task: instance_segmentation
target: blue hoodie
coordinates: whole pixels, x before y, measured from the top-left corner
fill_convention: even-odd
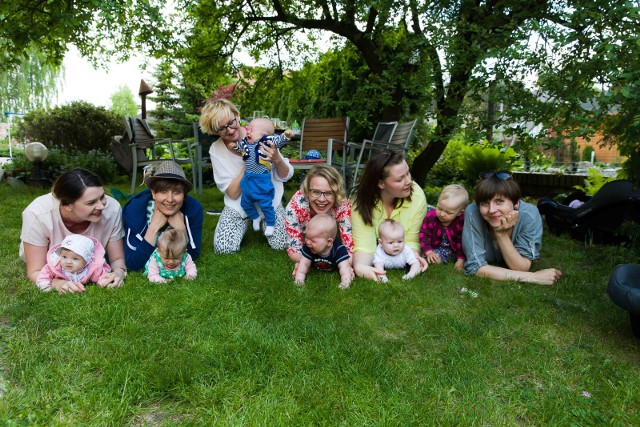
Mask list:
[[[149,189],[145,189],[137,194],[124,205],[122,212],[125,235],[125,260],[127,268],[132,271],[142,270],[155,248],[143,238],[148,226],[147,219],[147,206],[152,197]],[[184,202],[180,210],[184,216],[188,240],[187,251],[194,261],[199,257],[202,238],[203,216],[203,208],[200,202],[190,195],[186,195]]]

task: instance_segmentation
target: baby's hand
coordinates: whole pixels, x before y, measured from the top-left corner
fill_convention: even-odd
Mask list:
[[[198,276],[194,275],[186,274],[185,277],[188,280],[193,280]]]
[[[344,281],[342,281],[339,286],[339,289],[348,289],[350,286],[350,282]]]
[[[462,259],[458,259],[455,264],[455,268],[460,271],[463,270],[464,266],[464,260]]]
[[[298,286],[303,286],[305,282],[305,278],[296,277],[294,280],[294,283]]]
[[[410,272],[406,274],[401,278],[404,280],[408,280],[412,279],[417,276],[418,272]]]
[[[285,137],[289,138],[290,139],[297,135],[297,133],[290,129],[286,129],[284,133]]]
[[[428,262],[428,263],[437,264],[441,263],[441,261],[439,255],[433,251],[428,251],[425,255]]]
[[[378,281],[382,283],[388,283],[389,281],[389,280],[386,274],[384,275],[378,275]]]

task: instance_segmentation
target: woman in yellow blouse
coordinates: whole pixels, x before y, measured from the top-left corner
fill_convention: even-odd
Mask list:
[[[374,280],[385,272],[376,270],[372,264],[377,243],[377,228],[387,218],[393,219],[403,225],[405,236],[405,244],[414,250],[422,266],[422,271],[426,270],[428,265],[425,259],[421,257],[418,234],[427,211],[427,204],[423,190],[412,180],[408,165],[401,153],[381,153],[367,162],[351,201],[352,219],[352,232],[354,243],[354,257],[353,264],[356,275]]]

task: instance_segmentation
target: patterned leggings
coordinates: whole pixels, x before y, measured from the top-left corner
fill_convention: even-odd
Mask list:
[[[251,220],[248,218],[243,219],[239,212],[225,206],[220,216],[215,230],[213,244],[215,253],[222,254],[229,254],[239,252],[241,242],[248,228]],[[288,246],[288,237],[284,225],[284,220],[285,210],[283,206],[279,206],[276,210],[276,217],[275,230],[272,236],[267,238],[268,242],[272,249],[277,250],[285,250]],[[266,225],[263,220],[262,224],[263,230]]]

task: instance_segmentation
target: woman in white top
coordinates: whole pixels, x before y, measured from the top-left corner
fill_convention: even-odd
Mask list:
[[[241,196],[240,182],[244,176],[245,164],[240,153],[235,150],[237,141],[244,137],[246,131],[239,123],[239,112],[233,103],[225,99],[219,99],[208,102],[201,110],[200,125],[203,132],[213,135],[219,135],[219,139],[212,144],[209,151],[211,159],[215,183],[220,191],[224,194],[224,208],[217,224],[214,235],[214,252],[219,253],[234,253],[239,251],[241,242],[251,222],[240,204]],[[272,179],[275,190],[275,196],[273,200],[273,206],[276,212],[275,232],[267,240],[272,248],[278,250],[287,249],[288,239],[284,226],[284,209],[281,203],[284,191],[283,183],[289,180],[293,174],[293,168],[275,147],[265,145],[261,143],[261,151],[266,155],[266,159],[273,164],[272,173]]]
[[[48,250],[53,246],[60,243],[68,234],[80,234],[93,237],[99,241],[106,250],[112,272],[103,275],[101,285],[108,287],[117,287],[122,285],[127,272],[124,259],[123,232],[120,205],[116,200],[105,194],[101,179],[92,172],[81,168],[75,168],[60,175],[55,182],[50,193],[39,197],[29,204],[22,214],[23,221],[21,235],[20,256],[26,263],[26,273],[29,279],[35,283],[37,276],[45,265]],[[60,293],[85,292],[82,284],[55,278],[50,285]]]

